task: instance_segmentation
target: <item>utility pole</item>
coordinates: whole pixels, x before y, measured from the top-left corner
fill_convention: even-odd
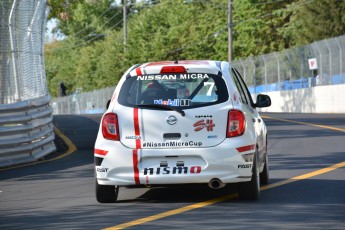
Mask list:
[[[124,35],[123,39],[124,51],[126,51],[126,47],[127,41],[126,42],[127,34],[127,5],[126,7],[127,0],[122,0],[123,10],[123,33],[124,31],[123,37]]]
[[[232,38],[233,33],[232,29],[233,25],[232,24],[232,0],[228,0],[228,60],[230,63],[233,59],[233,36]]]

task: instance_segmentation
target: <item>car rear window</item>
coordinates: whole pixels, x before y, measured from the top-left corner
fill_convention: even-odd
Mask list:
[[[154,75],[146,75],[127,78],[122,87],[119,94],[119,103],[126,106],[135,107],[139,105],[150,105],[155,104],[166,105],[176,107],[180,107],[184,109],[207,106],[224,102],[228,100],[228,93],[226,85],[222,77],[217,75],[202,73],[174,74]]]

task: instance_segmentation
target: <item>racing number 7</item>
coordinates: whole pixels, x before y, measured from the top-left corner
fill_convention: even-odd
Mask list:
[[[206,95],[209,96],[211,96],[213,88],[214,88],[215,83],[213,82],[204,82],[204,86],[209,86],[209,88]]]

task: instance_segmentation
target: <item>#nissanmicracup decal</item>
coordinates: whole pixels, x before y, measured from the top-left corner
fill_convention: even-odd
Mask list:
[[[152,148],[169,147],[199,147],[203,145],[203,143],[202,142],[188,141],[183,142],[177,141],[171,141],[167,142],[143,142],[143,148]]]

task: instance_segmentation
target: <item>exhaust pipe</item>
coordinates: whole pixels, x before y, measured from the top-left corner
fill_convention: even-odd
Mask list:
[[[225,185],[220,179],[216,178],[212,179],[209,181],[208,186],[213,189],[219,189],[224,187]]]

